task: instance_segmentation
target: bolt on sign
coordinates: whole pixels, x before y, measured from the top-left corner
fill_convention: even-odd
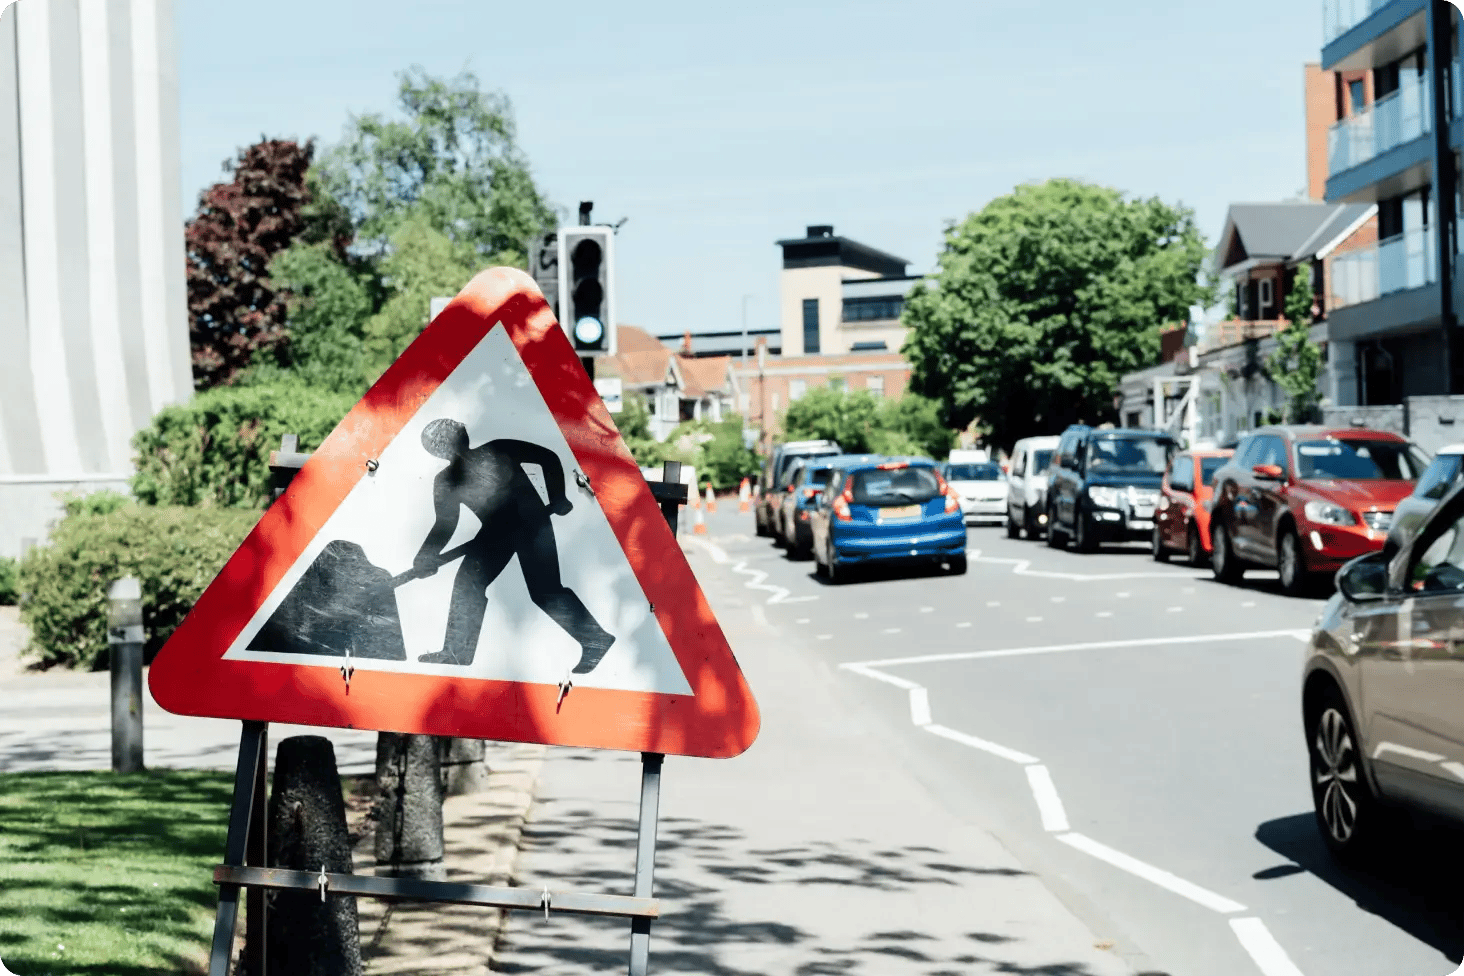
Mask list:
[[[498,267],[479,274],[432,321],[314,452],[231,558],[157,656],[148,678],[155,700],[169,712],[198,716],[709,757],[734,757],[752,744],[760,726],[758,709],[723,632],[632,456],[534,280],[522,271]]]

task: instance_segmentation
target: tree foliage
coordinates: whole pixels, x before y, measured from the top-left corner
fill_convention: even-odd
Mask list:
[[[415,68],[399,76],[399,118],[371,113],[351,119],[340,143],[324,151],[305,177],[309,196],[298,241],[272,264],[270,272],[292,289],[286,312],[291,343],[281,368],[328,389],[359,393],[375,379],[426,326],[431,297],[455,295],[479,270],[492,265],[523,265],[526,242],[554,221],[552,210],[532,180],[527,162],[515,142],[511,108],[505,95],[481,91],[477,77],[466,72],[444,81]],[[280,371],[267,362],[257,365],[251,381],[277,383]]]
[[[875,453],[895,455],[923,455],[943,460],[954,442],[955,434],[940,421],[938,404],[911,392],[896,400],[884,400],[867,391],[818,387],[808,391],[788,407],[783,420],[786,439],[832,439],[849,453]]]
[[[265,139],[240,151],[236,159],[224,162],[224,170],[234,173],[231,182],[216,184],[201,194],[198,210],[185,226],[186,276],[194,382],[199,389],[230,383],[257,358],[276,356],[285,340],[286,304],[268,275],[271,258],[285,250],[305,226],[304,207],[309,199],[305,177],[314,153],[313,142]]]
[[[1302,264],[1283,305],[1288,323],[1275,334],[1277,347],[1266,363],[1266,373],[1287,395],[1284,421],[1292,423],[1316,421],[1321,395],[1319,384],[1323,367],[1320,346],[1309,338],[1314,298],[1310,266]]]
[[[1112,414],[1112,391],[1122,375],[1158,361],[1160,323],[1188,319],[1189,307],[1212,296],[1199,275],[1207,252],[1189,208],[1168,205],[1156,198],[1128,199],[1117,190],[1064,179],[1020,186],[948,230],[934,285],[917,284],[906,304],[903,321],[912,328],[903,351],[912,364],[912,389],[939,402],[942,422],[951,429],[962,429],[978,418],[995,442],[1007,450],[1020,437],[1054,433],[1079,420],[1098,422]]]

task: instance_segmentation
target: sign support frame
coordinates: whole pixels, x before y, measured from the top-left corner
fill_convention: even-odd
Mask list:
[[[268,889],[319,890],[323,899],[328,893],[384,899],[480,905],[504,909],[539,910],[631,919],[629,976],[647,976],[651,922],[659,916],[659,900],[654,897],[653,881],[663,753],[641,753],[642,771],[633,896],[571,892],[534,891],[531,887],[504,887],[393,877],[286,870],[266,867],[265,822],[267,806],[268,722],[243,720],[223,863],[214,868],[213,879],[219,890],[208,976],[229,976],[241,889],[245,890],[248,967],[252,972],[265,973],[265,894]],[[679,507],[688,501],[688,488],[680,482],[680,462],[665,461],[661,482],[647,482],[674,536],[677,532]],[[284,435],[280,452],[271,452],[270,465],[276,499],[309,455],[297,453],[296,435]]]

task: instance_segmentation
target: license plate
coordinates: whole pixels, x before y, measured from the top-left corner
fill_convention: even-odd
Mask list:
[[[882,520],[895,520],[919,518],[922,506],[916,505],[898,507],[884,508],[880,512]]]

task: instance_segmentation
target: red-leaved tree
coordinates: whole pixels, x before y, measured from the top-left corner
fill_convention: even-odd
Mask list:
[[[194,383],[197,390],[228,384],[261,353],[277,353],[287,337],[285,295],[273,287],[267,273],[270,260],[290,245],[304,227],[302,208],[310,201],[305,178],[314,154],[314,141],[263,140],[239,152],[236,160],[224,162],[224,170],[233,169],[233,181],[214,185],[200,196],[198,211],[186,226],[187,288]]]

